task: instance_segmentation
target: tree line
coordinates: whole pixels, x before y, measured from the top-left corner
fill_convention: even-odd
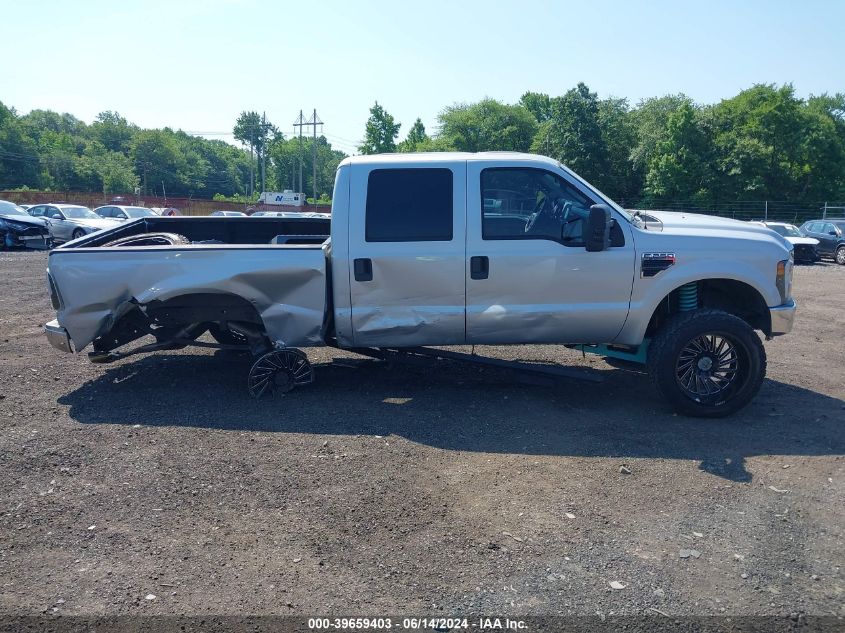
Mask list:
[[[633,107],[623,98],[601,99],[582,82],[560,96],[526,91],[517,104],[507,104],[491,99],[449,106],[438,115],[438,133],[429,136],[418,118],[403,141],[397,142],[401,125],[377,102],[370,111],[360,152],[365,153],[420,151],[469,151],[505,150],[543,154],[559,160],[620,203],[630,206],[646,206],[655,201],[679,201],[691,207],[716,206],[727,202],[773,200],[801,203],[845,199],[845,94],[797,97],[792,86],[757,85],[717,104],[703,105],[682,94],[646,99]]]
[[[845,94],[797,97],[792,86],[756,85],[716,104],[699,104],[682,94],[646,99],[633,106],[621,98],[600,99],[583,82],[559,96],[527,91],[514,105],[487,98],[475,103],[450,105],[439,113],[436,132],[429,134],[418,117],[400,142],[401,124],[377,101],[370,110],[359,151],[365,154],[394,152],[506,150],[544,154],[560,161],[625,206],[646,206],[655,201],[676,201],[690,208],[745,201],[775,200],[799,203],[845,199]],[[242,146],[167,129],[141,129],[114,112],[102,112],[90,125],[70,115],[40,109],[21,115],[0,103],[0,189],[23,188],[131,194],[137,186],[146,194],[201,198],[254,196],[263,172],[265,190],[298,189],[301,170],[303,191],[312,194],[314,138],[288,138],[256,112],[243,111],[233,126],[233,136]],[[346,154],[333,148],[323,135],[316,138],[317,194],[325,198],[331,194],[336,167]]]
[[[101,112],[90,125],[69,114],[37,109],[22,116],[0,102],[0,189],[23,189],[101,192],[105,194],[132,194],[138,187],[144,194],[177,197],[250,199],[256,197],[262,161],[266,168],[266,190],[298,188],[298,158],[303,156],[303,190],[313,192],[312,160],[313,138],[304,139],[301,148],[298,139],[287,139],[270,123],[265,123],[256,112],[243,112],[233,127],[233,136],[247,148],[170,129],[143,129],[114,112]],[[318,197],[330,195],[337,165],[347,155],[332,148],[324,136],[316,138]]]

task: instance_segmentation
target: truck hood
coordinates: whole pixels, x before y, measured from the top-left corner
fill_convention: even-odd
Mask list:
[[[742,238],[749,234],[756,236],[764,235],[776,238],[776,241],[788,250],[792,250],[792,244],[779,234],[761,225],[748,222],[715,216],[683,212],[653,211],[641,211],[645,215],[647,230],[662,231],[669,233],[691,235],[706,235],[726,237]],[[649,217],[658,219],[662,226],[654,226],[647,221]]]

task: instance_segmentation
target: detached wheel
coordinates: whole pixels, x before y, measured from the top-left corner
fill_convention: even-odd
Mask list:
[[[766,355],[761,340],[754,330],[742,319],[722,311],[705,309],[679,314],[665,324],[649,346],[647,367],[650,377],[658,392],[680,413],[691,416],[716,418],[730,415],[748,404],[759,391],[766,373]]]
[[[845,246],[841,246],[836,250],[834,258],[837,264],[841,265],[845,265]]]
[[[314,374],[313,369],[305,354],[300,350],[292,348],[286,348],[269,352],[260,357],[254,364],[249,372],[248,386],[251,397],[259,398],[268,394],[287,393],[295,387],[311,384],[314,380]]]

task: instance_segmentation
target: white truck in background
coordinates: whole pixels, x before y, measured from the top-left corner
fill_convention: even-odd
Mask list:
[[[563,344],[644,364],[656,388],[679,413],[705,417],[726,416],[746,405],[758,392],[765,376],[766,356],[759,332],[768,338],[790,332],[796,309],[792,296],[793,246],[772,230],[745,222],[687,213],[627,212],[561,164],[547,157],[512,153],[439,153],[360,156],[345,159],[337,170],[331,218],[143,218],[63,245],[49,254],[48,282],[57,320],[46,325],[46,336],[57,349],[74,352],[92,344],[91,361],[108,362],[137,353],[195,345],[212,346],[195,340],[208,330],[221,346],[250,350],[256,357],[248,382],[253,395],[287,390],[313,381],[313,370],[299,347],[327,345],[377,357],[417,354],[450,345]],[[147,334],[155,342],[125,351],[120,349]]]

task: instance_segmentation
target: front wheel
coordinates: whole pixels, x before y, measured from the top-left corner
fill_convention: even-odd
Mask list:
[[[75,240],[80,238],[84,236],[85,232],[81,229],[77,229],[73,231],[72,235],[72,239]]]
[[[835,260],[837,264],[841,265],[845,265],[845,246],[840,246],[835,253]]]
[[[766,373],[766,355],[759,336],[746,322],[735,316],[720,310],[705,309],[678,314],[665,324],[649,345],[647,368],[652,381],[658,391],[680,413],[697,417],[722,417],[732,414],[748,404],[759,391]]]

